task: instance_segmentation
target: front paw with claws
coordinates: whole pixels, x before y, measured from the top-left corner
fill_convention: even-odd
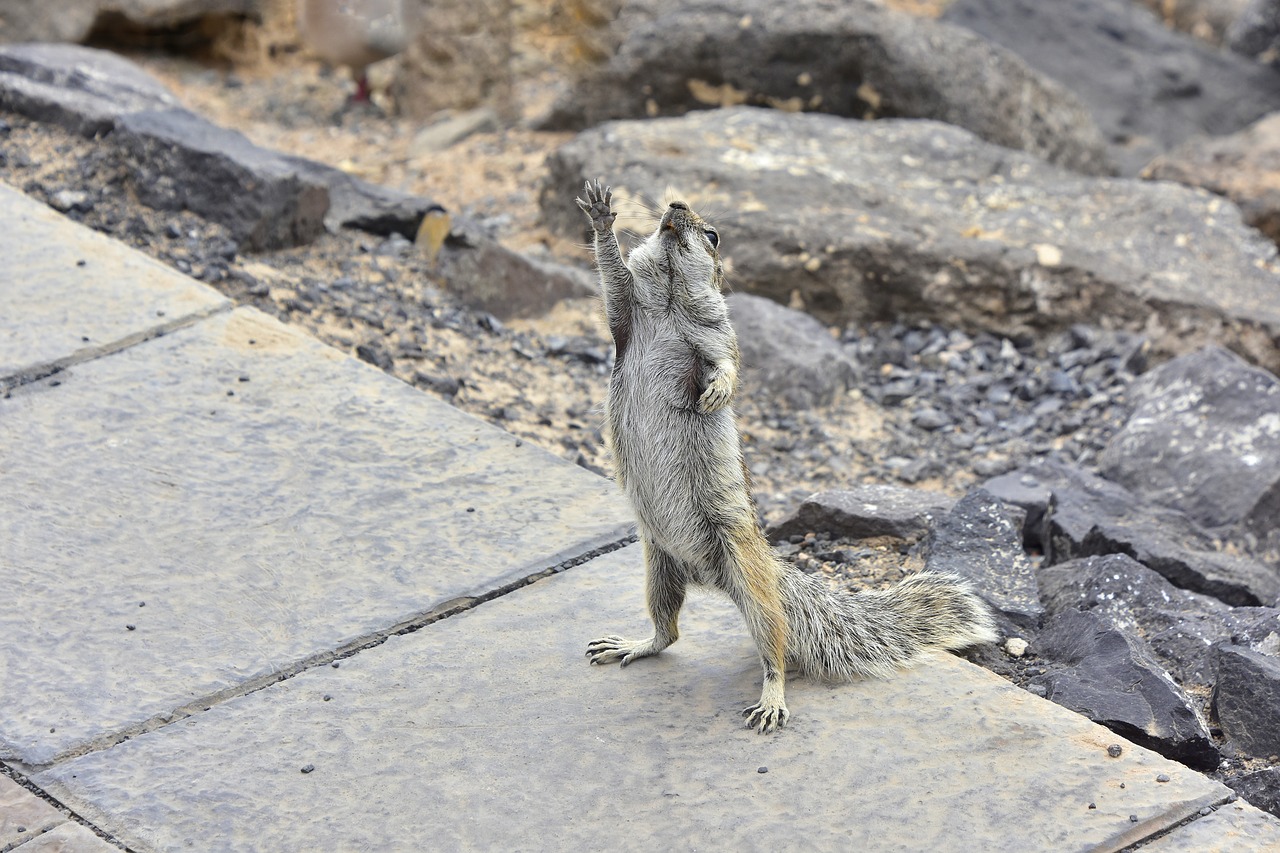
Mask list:
[[[702,414],[710,414],[723,408],[731,402],[735,390],[736,378],[732,371],[721,368],[713,372],[706,388],[698,399],[698,411]]]
[[[589,216],[592,226],[597,233],[604,234],[610,232],[617,216],[612,210],[611,204],[612,198],[611,187],[603,186],[598,179],[594,183],[589,181],[585,184],[584,191],[585,199],[575,198],[577,205]]]

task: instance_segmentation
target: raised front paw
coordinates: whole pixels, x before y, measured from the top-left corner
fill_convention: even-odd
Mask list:
[[[586,654],[590,659],[590,663],[594,665],[620,662],[624,667],[634,660],[655,653],[653,639],[641,641],[627,640],[615,634],[589,642]]]
[[[710,414],[723,408],[731,402],[735,390],[736,378],[732,371],[721,368],[714,371],[706,388],[698,400],[698,411],[703,414]]]
[[[784,727],[790,716],[788,709],[784,702],[767,702],[763,700],[743,710],[742,714],[746,719],[746,728],[755,728],[758,734],[767,734]]]
[[[610,187],[602,187],[601,180],[593,182],[589,181],[585,184],[584,193],[587,199],[575,198],[576,203],[589,217],[595,231],[602,234],[607,233],[612,229],[616,216],[611,207],[612,196]]]

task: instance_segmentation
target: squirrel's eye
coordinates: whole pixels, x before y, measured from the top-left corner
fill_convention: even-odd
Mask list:
[[[707,229],[704,233],[713,248],[717,248],[719,243],[719,238],[717,232],[712,229]]]

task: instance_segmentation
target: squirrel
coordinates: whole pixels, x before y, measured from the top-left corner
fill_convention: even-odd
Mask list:
[[[655,634],[639,641],[610,635],[587,644],[591,664],[629,663],[660,652],[678,639],[678,615],[690,584],[724,592],[740,610],[760,656],[764,676],[760,700],[743,711],[747,726],[765,734],[785,726],[790,716],[784,694],[787,665],[805,675],[836,681],[886,675],[908,664],[926,649],[959,649],[997,639],[992,613],[963,579],[947,573],[921,572],[888,589],[851,594],[838,591],[779,557],[768,544],[759,523],[731,403],[738,387],[739,353],[722,288],[724,274],[718,232],[680,200],[669,203],[655,232],[623,257],[613,227],[612,191],[589,181],[577,203],[590,219],[607,320],[616,351],[606,403],[607,432],[619,483],[635,513],[646,572],[647,604]]]

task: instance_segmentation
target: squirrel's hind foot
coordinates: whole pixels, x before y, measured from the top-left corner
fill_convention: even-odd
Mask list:
[[[624,667],[634,660],[656,654],[661,650],[657,645],[653,637],[641,641],[627,640],[615,634],[589,642],[586,654],[590,659],[590,663],[594,665],[618,662]]]

